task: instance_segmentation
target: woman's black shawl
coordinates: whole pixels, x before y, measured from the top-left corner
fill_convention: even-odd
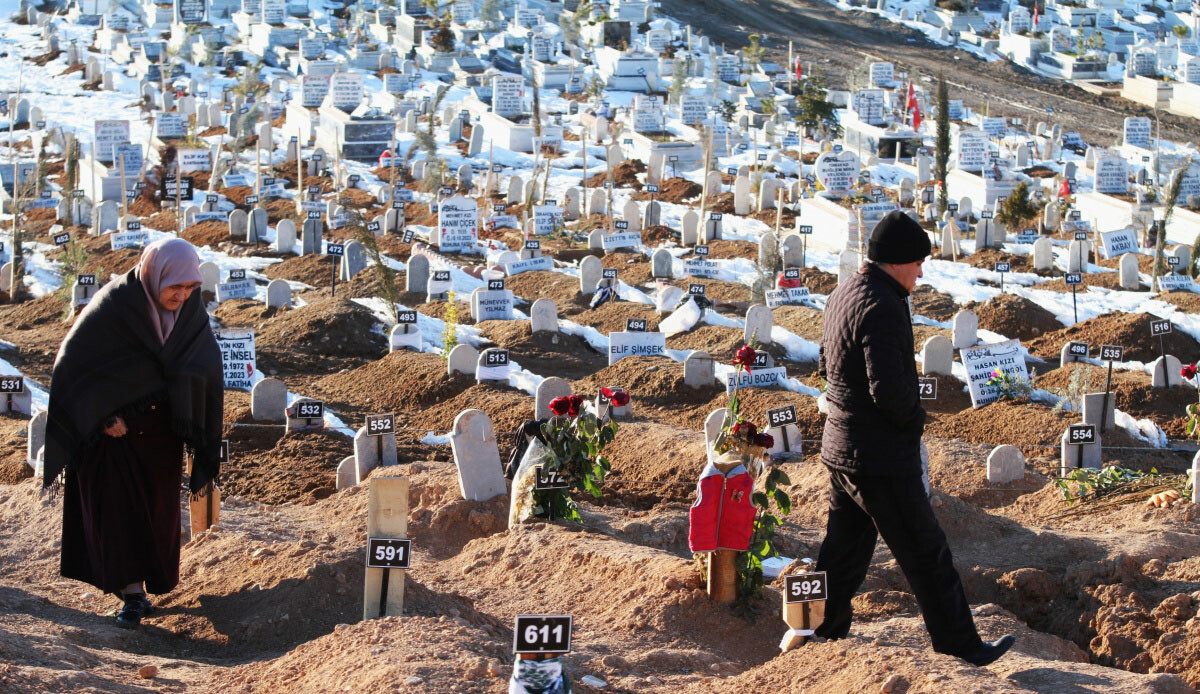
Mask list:
[[[135,410],[161,397],[170,407],[172,430],[183,439],[193,454],[190,488],[195,494],[215,482],[219,469],[218,456],[223,425],[223,380],[222,359],[198,290],[182,306],[166,345],[160,344],[150,318],[149,301],[134,269],[104,285],[84,309],[61,346],[54,365],[49,398],[43,484],[51,486],[65,468],[82,464],[84,449],[101,435],[106,421],[114,415]]]

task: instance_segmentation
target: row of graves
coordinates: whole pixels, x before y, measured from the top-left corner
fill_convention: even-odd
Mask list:
[[[953,42],[984,57],[1000,56],[1043,75],[1064,80],[1092,82],[1105,94],[1119,95],[1134,102],[1192,117],[1200,117],[1200,12],[1194,6],[1178,3],[1159,13],[1153,3],[1073,2],[1050,2],[1036,9],[1018,5],[1004,8],[1001,14],[945,9],[933,6],[917,9],[910,2],[902,5],[883,4],[884,15],[894,21],[917,22],[933,26],[942,41]]]
[[[285,314],[311,286],[262,274],[230,259],[328,256],[331,294],[379,261],[403,266],[406,301],[442,306],[457,293],[473,321],[528,321],[530,335],[583,332],[608,367],[633,356],[681,362],[683,387],[737,393],[745,389],[772,389],[822,399],[821,392],[797,377],[811,365],[815,346],[781,325],[776,315],[798,307],[820,310],[826,298],[803,285],[816,256],[843,281],[859,269],[873,224],[889,212],[902,209],[924,222],[941,257],[957,260],[992,249],[1025,250],[1035,270],[1083,286],[1102,255],[1119,263],[1120,289],[1137,290],[1147,281],[1137,261],[1156,223],[1154,206],[1134,196],[1127,229],[1092,201],[1162,183],[1139,178],[1129,154],[1149,147],[1142,121],[1127,122],[1123,148],[1074,150],[1076,143],[1059,126],[977,116],[957,104],[949,205],[942,212],[921,128],[898,96],[905,84],[886,62],[872,68],[873,87],[846,96],[847,139],[807,138],[761,107],[764,96],[779,96],[768,75],[747,72],[740,59],[668,19],[655,19],[650,3],[613,3],[607,18],[588,25],[590,52],[550,31],[562,8],[509,8],[497,19],[481,18],[472,3],[454,3],[444,18],[406,1],[400,8],[356,6],[336,27],[303,5],[275,1],[199,4],[179,0],[167,15],[151,3],[134,19],[119,11],[91,16],[74,4],[74,17],[98,24],[99,59],[74,46],[74,59],[101,89],[135,92],[147,101],[148,133],[133,118],[95,120],[84,136],[39,110],[35,96],[16,94],[5,100],[8,113],[28,126],[36,151],[67,152],[87,138],[77,187],[27,191],[37,161],[8,170],[6,205],[26,217],[38,207],[56,207],[49,247],[108,235],[111,250],[141,247],[160,234],[183,233],[209,222],[227,226],[228,237],[211,245],[201,270],[212,310],[233,299],[253,299]],[[353,451],[335,470],[339,490],[370,481],[363,618],[402,614],[413,543],[407,536],[408,480],[370,476],[373,468],[400,463],[398,412],[370,414],[352,427]],[[993,374],[1030,379],[1020,340],[983,341],[975,311],[954,314],[949,332],[923,341],[921,397],[936,400],[940,375],[963,381],[973,407],[985,407],[1006,395]],[[508,490],[493,415],[473,407],[458,414],[447,430],[462,498],[477,503],[510,493],[515,507],[568,487],[562,470],[544,465],[525,470]],[[224,327],[219,333],[228,389],[249,392],[253,421],[295,432],[343,425],[323,400],[291,393],[285,380],[258,372],[254,330]],[[522,368],[524,354],[477,339],[446,350],[446,372],[531,395],[530,419],[552,419],[575,393],[569,379]],[[551,298],[520,297],[513,288],[524,273],[578,278],[578,297],[652,305],[658,328],[632,308],[623,329],[592,335]],[[1079,420],[1061,433],[1061,471],[1100,466],[1103,437],[1117,425],[1116,397],[1109,385],[1083,397]],[[553,658],[571,650],[570,614],[517,616],[515,653]],[[390,351],[441,352],[448,321],[403,304],[386,332]],[[806,445],[795,405],[768,409],[766,460],[802,459]],[[813,606],[827,595],[823,574],[807,572],[786,578],[785,620],[791,629],[811,628]],[[738,343],[758,347],[747,363],[730,363],[734,355],[671,347],[669,340],[708,325],[740,331]],[[645,394],[615,382],[583,399],[598,425],[633,419]],[[32,382],[0,377],[0,404],[29,415],[28,457],[35,466],[44,440],[45,414],[32,412]],[[195,63],[211,55],[222,69],[247,70],[247,53],[271,66],[252,94],[169,53],[164,46],[187,46]],[[987,457],[987,480],[1002,485],[1023,478],[1026,460],[1019,447],[999,444]],[[1122,345],[1063,344],[1060,362],[1127,367]],[[714,286],[746,284],[746,264],[769,268],[760,299],[737,305],[708,296]],[[1189,248],[1176,246],[1157,290],[1193,289]],[[1007,230],[995,216],[1023,183],[1038,214]],[[707,589],[715,601],[729,602],[731,555],[711,552]],[[736,412],[717,407],[702,426],[710,464],[718,464],[718,447]],[[1181,387],[1180,359],[1163,351],[1148,368],[1151,388]],[[193,502],[191,528],[197,534],[219,522],[220,493]],[[593,78],[611,90],[545,112],[534,105],[554,93],[580,95]],[[671,104],[660,85],[678,65],[682,51],[691,87]],[[656,199],[671,181],[697,181],[701,191],[675,204]],[[73,289],[75,306],[84,304],[108,278],[80,274]],[[138,204],[175,212],[174,227],[150,230]],[[713,258],[713,247],[750,241],[753,258]],[[372,256],[369,245],[406,244],[407,257]],[[21,280],[10,255],[0,270],[0,286]],[[566,158],[570,181],[551,183],[551,163]],[[636,163],[646,170],[618,185],[613,172]],[[1150,328],[1159,339],[1176,329],[1169,320],[1155,320]],[[54,20],[34,13],[30,18],[54,40]],[[885,162],[906,175],[888,182],[877,174]],[[719,98],[740,104],[729,118],[714,109]],[[432,140],[432,152],[413,153],[418,135]],[[427,209],[426,225],[410,221],[410,207]],[[240,450],[227,447],[223,464],[236,466]],[[500,242],[491,233],[505,228],[518,243]],[[1026,173],[1038,165],[1055,174],[1046,180]],[[506,49],[480,55],[496,36]],[[672,232],[666,242],[649,234],[662,226]],[[1001,288],[1010,267],[993,267]],[[1191,182],[1191,170],[1180,165],[1175,176]],[[648,266],[644,279],[632,279],[637,264]],[[637,93],[617,106],[616,91]],[[418,184],[442,176],[431,192]],[[633,181],[647,199],[633,199]]]

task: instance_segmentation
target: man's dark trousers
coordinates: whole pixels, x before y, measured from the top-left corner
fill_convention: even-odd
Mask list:
[[[954,655],[970,654],[980,648],[981,644],[959,576],[954,566],[946,538],[936,519],[919,475],[896,477],[854,475],[828,468],[830,476],[830,504],[826,535],[818,556],[817,569],[827,572],[829,591],[824,621],[815,634],[828,638],[842,638],[848,634],[852,619],[851,599],[866,577],[878,535],[882,535],[915,594],[935,651]]]

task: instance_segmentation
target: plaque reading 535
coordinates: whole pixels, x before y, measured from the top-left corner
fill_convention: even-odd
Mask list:
[[[570,651],[573,617],[568,615],[517,615],[514,633],[514,652],[519,654],[540,653],[566,653]]]
[[[797,603],[824,600],[828,598],[827,576],[825,572],[814,572],[810,573],[785,576],[785,603]]]
[[[383,538],[369,538],[367,561],[367,568],[389,568],[406,569],[410,567],[411,539]]]

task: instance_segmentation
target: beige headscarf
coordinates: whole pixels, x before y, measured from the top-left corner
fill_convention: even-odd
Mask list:
[[[161,342],[165,344],[174,326],[179,311],[169,311],[160,307],[156,299],[162,290],[173,285],[203,281],[199,268],[200,261],[196,250],[188,241],[178,238],[167,238],[151,244],[144,249],[136,270],[136,276],[141,282],[149,303],[151,320]]]

